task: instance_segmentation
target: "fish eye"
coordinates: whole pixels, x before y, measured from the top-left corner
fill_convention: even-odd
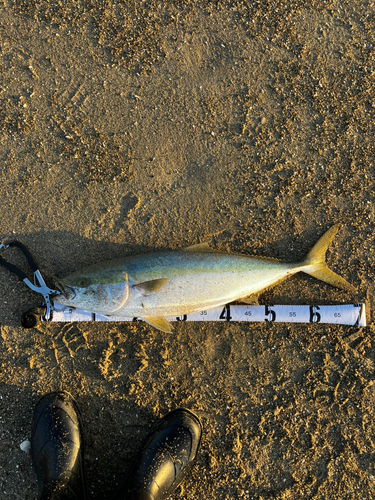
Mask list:
[[[82,288],[87,287],[89,284],[89,280],[85,278],[81,278],[80,280],[79,278],[77,285]]]

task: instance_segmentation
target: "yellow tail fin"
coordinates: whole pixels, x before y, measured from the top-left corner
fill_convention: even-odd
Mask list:
[[[306,268],[301,270],[304,272],[333,286],[352,292],[356,290],[355,288],[344,279],[329,269],[326,263],[325,258],[326,252],[330,244],[339,230],[340,228],[340,224],[336,224],[329,229],[319,240],[309,252],[303,264]]]

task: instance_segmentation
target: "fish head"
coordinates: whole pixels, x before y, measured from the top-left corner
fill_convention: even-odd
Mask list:
[[[105,314],[111,314],[123,307],[128,300],[130,287],[126,273],[111,273],[110,271],[98,273],[93,273],[82,271],[73,274],[59,281],[60,294],[53,297],[54,302],[62,305]]]

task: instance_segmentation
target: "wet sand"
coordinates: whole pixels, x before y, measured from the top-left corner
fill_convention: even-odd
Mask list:
[[[4,268],[0,270],[1,367],[0,372],[0,499],[37,499],[37,485],[29,456],[18,445],[30,436],[31,413],[40,395],[63,388],[73,394],[82,410],[86,440],[86,459],[90,489],[95,499],[110,499],[153,422],[176,407],[189,407],[201,417],[205,431],[197,464],[172,499],[207,500],[372,499],[374,488],[375,401],[374,382],[374,235],[375,33],[374,4],[367,1],[192,2],[94,2],[3,1],[0,11],[1,82],[0,91],[0,241],[19,240],[29,247],[49,284],[83,266],[127,254],[177,248],[205,241],[219,250],[299,261],[329,226],[339,222],[343,227],[327,254],[329,265],[358,289],[353,295],[299,274],[261,295],[260,304],[333,304],[367,302],[368,327],[281,324],[203,323],[174,324],[174,334],[165,334],[143,323],[39,325],[28,331],[19,326],[22,313],[42,302]],[[25,264],[13,250],[5,256],[18,265]]]

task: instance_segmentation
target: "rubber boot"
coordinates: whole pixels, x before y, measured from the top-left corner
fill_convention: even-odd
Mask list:
[[[41,398],[35,408],[32,421],[31,444],[32,461],[37,476],[40,492],[39,500],[87,500],[85,473],[83,459],[82,423],[79,410],[72,396],[66,392],[53,392]]]
[[[141,451],[135,461],[125,481],[119,488],[112,500],[164,500],[172,494],[180,483],[190,468],[198,452],[202,433],[202,427],[199,418],[187,409],[177,409],[168,414],[158,422],[143,443]]]

